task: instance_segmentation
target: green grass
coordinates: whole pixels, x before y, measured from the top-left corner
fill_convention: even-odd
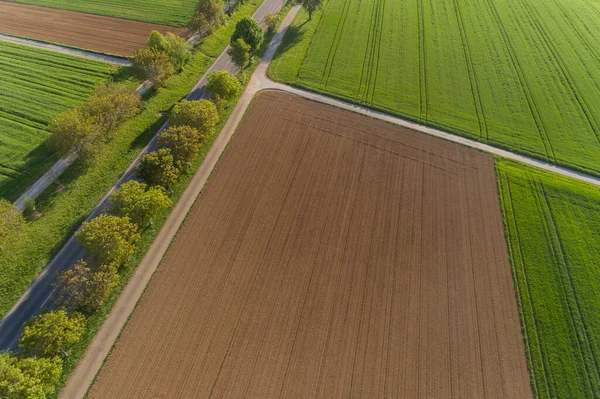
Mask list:
[[[497,166],[502,205],[524,337],[535,396],[541,398],[583,398],[600,396],[600,188],[524,166],[511,161],[499,160]]]
[[[83,58],[6,42],[0,42],[0,197],[14,200],[34,181],[47,170],[58,157],[47,145],[45,140],[49,137],[48,124],[55,115],[65,110],[82,104],[96,86],[110,78],[115,71],[111,65]]]
[[[326,6],[308,23],[306,12],[300,12],[268,72],[273,79],[321,92],[453,132],[483,142],[598,175],[600,170],[600,51],[595,44],[600,41],[600,3],[587,0],[407,0],[326,0]]]
[[[193,15],[198,0],[88,0],[8,0],[20,3],[24,3],[101,15],[141,21],[158,24],[180,27],[185,27]]]

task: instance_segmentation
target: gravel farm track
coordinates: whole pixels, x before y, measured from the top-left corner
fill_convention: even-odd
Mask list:
[[[446,141],[286,93],[268,91],[259,93],[165,257],[89,393],[89,398],[206,397],[366,397],[523,398],[532,396],[500,209],[493,156]]]
[[[149,34],[153,29],[162,33],[171,32],[184,37],[187,33],[187,29],[159,25],[136,21],[44,7],[0,1],[0,33],[28,38],[90,50],[102,53],[124,56],[131,56],[135,50],[146,47]]]

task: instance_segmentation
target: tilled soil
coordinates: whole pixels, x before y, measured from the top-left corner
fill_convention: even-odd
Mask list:
[[[152,30],[156,30],[162,33],[171,32],[183,36],[187,34],[186,29],[153,24],[142,22],[37,6],[0,1],[0,33],[23,37],[106,53],[125,56],[131,56],[135,50],[146,47],[148,37]]]
[[[89,398],[333,398],[337,397],[388,398],[521,398],[532,397],[499,204],[493,157],[477,151],[339,109],[282,93],[264,92],[257,97],[208,184],[203,191],[90,392]]]

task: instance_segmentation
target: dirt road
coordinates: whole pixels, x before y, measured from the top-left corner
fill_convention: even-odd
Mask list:
[[[531,392],[500,211],[492,157],[458,145],[284,93],[263,92],[254,103],[155,276],[90,393],[90,398],[197,397],[349,397],[495,397],[512,398],[531,397]]]

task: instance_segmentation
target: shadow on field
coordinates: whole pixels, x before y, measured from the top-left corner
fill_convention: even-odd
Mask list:
[[[284,36],[284,37],[273,58],[273,61],[279,58],[291,48],[298,43],[301,42],[304,35],[302,29],[308,20],[297,26],[290,26]]]

